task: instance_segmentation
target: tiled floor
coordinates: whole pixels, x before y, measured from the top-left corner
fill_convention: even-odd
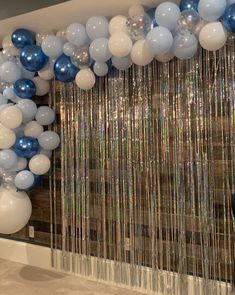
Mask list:
[[[139,295],[142,293],[135,292],[98,283],[97,283],[76,277],[62,274],[16,263],[15,263],[0,259],[0,295]]]

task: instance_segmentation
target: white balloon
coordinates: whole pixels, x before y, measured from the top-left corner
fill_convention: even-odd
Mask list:
[[[202,47],[207,50],[210,51],[214,51],[219,49],[223,47],[225,44],[227,40],[227,33],[224,27],[221,22],[213,22],[205,25],[201,30],[199,36],[199,41]]]
[[[0,76],[3,81],[10,83],[14,83],[19,79],[21,78],[21,70],[19,66],[14,62],[10,61],[7,61],[3,63],[0,68]]]
[[[15,166],[14,166],[10,169],[8,170],[11,171],[20,171],[26,168],[28,164],[28,162],[26,158],[18,157],[17,160],[17,162]]]
[[[39,96],[43,96],[47,94],[50,90],[50,83],[46,80],[42,79],[42,78],[38,76],[34,78],[33,77],[33,81],[36,87],[36,95]]]
[[[128,12],[129,16],[133,18],[134,17],[139,16],[143,14],[144,14],[144,10],[143,6],[142,6],[138,4],[134,5],[133,5],[130,7]]]
[[[131,54],[131,58],[134,64],[135,63],[137,65],[144,66],[148,64],[153,60],[154,56],[145,39],[141,39],[137,41],[136,41],[132,49]]]
[[[25,123],[31,121],[35,116],[37,112],[37,107],[34,101],[33,101],[29,99],[22,99],[17,103],[16,107],[20,109],[22,113],[23,117],[23,122]]]
[[[5,234],[12,234],[17,232],[23,228],[28,222],[30,218],[32,211],[32,207],[31,202],[28,196],[25,192],[16,192],[16,188],[6,188],[0,187],[0,233]]]
[[[200,0],[198,6],[198,11],[200,16],[205,20],[210,22],[218,20],[223,14],[226,8],[227,2],[226,4],[226,0]]]
[[[9,106],[0,112],[0,123],[3,125],[7,128],[12,129],[19,127],[21,125],[23,118],[21,110],[19,109],[15,106]]]
[[[12,150],[10,149],[0,150],[0,168],[7,169],[7,170],[12,168],[13,167],[17,164],[17,156],[15,152]]]
[[[10,129],[7,128],[1,124],[0,125],[0,149],[7,149],[11,148],[14,144],[16,140],[16,136],[14,132]]]
[[[53,67],[49,62],[43,69],[38,72],[39,77],[40,77],[44,80],[51,80],[54,76],[54,72]]]
[[[25,136],[29,136],[34,138],[38,138],[40,135],[44,130],[42,126],[35,121],[32,121],[28,122],[25,126],[24,130],[24,134]]]
[[[116,57],[114,56],[112,59],[113,66],[119,70],[126,70],[131,67],[132,63],[132,61],[130,57],[131,56],[123,57],[122,58]]]
[[[82,24],[78,23],[73,23],[67,27],[66,34],[67,40],[71,43],[79,47],[83,46],[87,40],[88,37],[87,36],[85,27]]]
[[[63,44],[62,40],[58,37],[53,35],[46,36],[42,43],[41,47],[44,54],[52,58],[58,57],[63,51]]]
[[[42,106],[38,108],[35,118],[38,124],[43,125],[49,125],[53,123],[55,119],[55,114],[54,110],[47,106]]]
[[[63,47],[63,53],[68,56],[70,56],[70,57],[74,55],[77,50],[77,47],[73,44],[69,42],[66,42]]]
[[[117,32],[110,37],[108,44],[110,52],[115,56],[120,57],[124,57],[131,53],[132,47],[132,41],[130,37],[125,33],[121,32]]]
[[[114,16],[110,21],[109,26],[109,31],[110,35],[112,35],[116,33],[121,32],[128,33],[128,29],[126,23],[127,25],[127,18],[125,16],[119,15],[118,16]]]
[[[46,156],[42,154],[39,154],[32,157],[29,162],[29,167],[30,171],[36,175],[42,175],[48,172],[50,168],[51,162],[50,164],[50,159]]]
[[[8,100],[8,98],[4,95],[0,93],[0,105],[4,105],[7,104]]]
[[[77,74],[75,80],[78,87],[83,90],[90,90],[94,86],[96,81],[94,73],[89,69],[81,69]]]

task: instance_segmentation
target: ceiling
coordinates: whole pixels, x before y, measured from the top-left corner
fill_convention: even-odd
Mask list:
[[[72,22],[79,22],[84,23],[91,15],[100,15],[111,16],[121,14],[127,14],[128,9],[132,4],[140,3],[147,7],[152,7],[167,0],[74,0],[63,2],[65,1],[47,1],[43,0],[37,1],[27,0],[23,0],[18,3],[27,2],[44,2],[44,6],[49,3],[64,2],[64,3],[40,9],[37,6],[31,6],[30,11],[35,8],[38,9],[27,13],[19,15],[2,20],[0,20],[0,40],[6,35],[10,33],[17,28],[27,28],[36,32],[62,29]],[[18,5],[15,0],[6,0],[6,2],[13,1],[15,6],[13,9],[15,15]],[[177,0],[170,0],[173,2],[180,2]],[[21,7],[18,12],[23,10]],[[9,11],[7,15],[11,15]]]

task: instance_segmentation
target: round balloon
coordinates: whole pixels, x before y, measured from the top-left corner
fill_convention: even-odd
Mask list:
[[[10,83],[15,83],[21,76],[21,70],[20,68],[15,62],[11,61],[7,61],[3,63],[0,68],[0,76],[3,82],[4,81]]]
[[[155,59],[160,62],[164,62],[162,63],[168,62],[174,58],[174,55],[171,50],[170,51],[164,54],[160,55],[155,55]]]
[[[78,68],[81,69],[89,67],[92,63],[92,61],[90,57],[89,48],[88,46],[83,46],[75,51],[75,52],[71,58],[72,63]]]
[[[199,41],[202,47],[207,50],[210,51],[214,51],[219,49],[223,47],[225,44],[227,40],[227,33],[221,22],[213,22],[206,24],[201,30],[199,36]]]
[[[34,182],[34,177],[33,173],[27,170],[23,170],[23,171],[18,172],[15,178],[14,182],[17,189],[21,190],[25,190],[29,189],[33,186]]]
[[[60,139],[58,135],[58,134],[53,131],[45,131],[39,136],[38,141],[41,147],[46,150],[52,150],[56,149],[59,145],[60,143]]]
[[[98,38],[107,38],[109,34],[108,29],[108,25],[109,25],[108,21],[105,17],[97,16],[93,16],[88,19],[86,25],[86,30],[88,37],[92,40],[94,40]]]
[[[157,26],[157,24],[155,16],[156,8],[151,8],[146,11],[146,12],[149,17],[151,21],[151,29],[152,29]]]
[[[34,36],[32,32],[26,29],[18,29],[14,31],[11,38],[12,40],[12,42],[16,48],[21,49],[28,45],[33,45],[35,41],[35,40]]]
[[[8,188],[0,187],[0,233],[5,234],[12,234],[17,232],[23,228],[28,222],[30,218],[32,211],[32,207],[31,202],[28,196],[25,192],[16,192],[16,188]]]
[[[16,140],[16,136],[14,132],[10,129],[7,128],[1,124],[0,125],[0,149],[7,149],[11,148],[14,144]]]
[[[145,13],[131,17],[128,18],[127,21],[128,32],[133,40],[138,40],[144,38],[151,28],[151,21],[149,17],[146,13]]]
[[[94,72],[97,76],[102,77],[108,74],[108,65],[105,63],[103,63],[95,62],[93,68]]]
[[[34,72],[40,71],[47,63],[48,62],[48,58],[43,52],[40,46],[34,45],[29,45],[25,47],[24,47],[21,52],[20,55],[20,61],[24,68],[29,71]]]
[[[166,28],[159,26],[157,27],[152,29],[147,35],[146,40],[148,44],[154,55],[159,54],[161,55],[164,54],[169,51],[172,46],[173,42],[173,37],[170,31]]]
[[[127,18],[125,16],[119,15],[117,16],[115,16],[110,20],[109,25],[109,31],[110,35],[112,35],[116,33],[121,32],[128,33],[127,22]]]
[[[79,47],[83,46],[86,42],[88,37],[87,36],[85,27],[82,24],[78,23],[73,23],[67,27],[66,34],[67,40],[71,43]]]
[[[211,22],[218,20],[223,14],[227,5],[226,0],[200,0],[198,6],[198,11],[201,17],[205,20]]]
[[[144,66],[148,64],[153,60],[154,56],[154,55],[145,39],[141,39],[141,40],[136,41],[134,45],[133,46],[131,53],[131,58],[134,64],[141,66]]]
[[[198,41],[196,37],[192,34],[189,32],[184,32],[186,33],[182,34],[181,33],[175,36],[172,48],[172,53],[173,51],[174,55],[180,59],[187,59],[191,58],[196,54],[198,47]]]
[[[195,10],[191,9],[183,11],[182,10],[180,17],[178,21],[179,29],[179,30],[183,30],[181,31],[187,30],[192,33],[198,33],[199,30],[201,26],[201,19],[199,15]]]
[[[8,88],[5,88],[3,92],[3,96],[6,101],[5,103],[7,103],[8,98],[9,100],[13,100],[14,101],[15,96],[14,89],[10,87],[6,87]],[[0,105],[1,103],[1,93],[0,95]]]
[[[110,59],[112,55],[109,49],[108,42],[109,42],[108,39],[104,38],[98,38],[91,42],[89,49],[90,55],[92,59],[98,62],[105,62]]]
[[[63,53],[68,56],[71,57],[74,55],[77,49],[77,48],[74,44],[67,42],[63,45]]]
[[[129,8],[128,13],[131,18],[133,18],[137,16],[143,15],[144,13],[144,9],[142,5],[138,4],[135,4],[133,5]]]
[[[25,123],[31,121],[35,116],[37,112],[37,107],[34,101],[28,99],[24,99],[20,101],[16,104],[16,107],[21,110],[23,117],[23,122]]]
[[[38,32],[36,35],[36,44],[41,46],[42,43],[45,38],[50,35],[53,35],[53,32],[51,31],[41,31],[43,32]]]
[[[62,40],[58,37],[53,35],[47,35],[49,36],[45,37],[43,41],[41,46],[43,53],[49,57],[53,58],[57,57],[62,54],[63,48],[63,44]]]
[[[45,80],[38,76],[37,75],[34,79],[33,77],[33,81],[36,87],[36,95],[39,96],[43,96],[49,93],[50,89],[50,83],[46,80]]]
[[[168,1],[160,4],[158,6],[156,10],[155,15],[156,21],[159,26],[162,26],[169,29],[170,31],[174,30],[177,26],[177,22],[180,16],[180,11],[179,7],[175,3],[169,2]]]
[[[198,6],[199,0],[181,0],[180,3],[180,9],[181,11],[188,10],[193,10],[198,11]]]
[[[7,104],[9,97],[8,99],[7,95],[4,95],[4,91],[2,95],[0,92],[0,105],[4,105]],[[6,89],[8,89],[7,87]]]
[[[53,123],[55,119],[55,114],[54,110],[47,106],[42,106],[38,108],[35,118],[38,124],[41,125],[49,125]]]
[[[15,152],[9,149],[5,149],[7,150],[1,150],[0,153],[0,168],[7,169],[7,170],[10,169],[16,165],[18,160],[16,155]]]
[[[227,9],[226,9],[224,14],[222,18],[223,23],[227,30],[228,30],[233,33],[235,33],[235,3],[227,7]]]
[[[54,65],[54,69],[55,77],[56,79],[62,82],[70,82],[74,81],[75,78],[78,71],[78,68],[75,67],[71,61],[71,59],[67,56],[64,54],[62,54],[56,61]]]
[[[119,57],[124,57],[130,54],[132,47],[132,42],[131,38],[125,33],[123,32],[118,32],[114,34],[109,38],[108,47],[109,45],[109,49],[112,55]]]
[[[7,128],[12,129],[19,127],[21,125],[23,117],[22,114],[21,110],[19,109],[15,106],[9,106],[0,112],[0,123]]]
[[[114,56],[112,59],[113,66],[119,70],[126,70],[131,67],[132,63],[132,61],[130,57],[130,56],[119,58]]]
[[[39,151],[39,144],[37,140],[37,139],[31,137],[25,136],[19,136],[21,137],[17,137],[16,141],[13,147],[13,149],[17,155],[17,156],[26,158],[30,158],[37,154]]]
[[[29,162],[29,167],[30,171],[36,175],[41,175],[45,174],[49,171],[51,163],[50,164],[50,159],[46,156],[42,154],[38,154],[31,158]]]
[[[21,98],[26,99],[30,99],[34,96],[36,95],[36,88],[35,84],[32,80],[26,79],[20,79],[16,81],[14,85],[14,90],[15,94]]]
[[[32,121],[28,122],[25,126],[24,131],[24,135],[27,136],[35,138],[37,138],[42,134],[44,130],[42,126],[35,121]]]
[[[94,73],[89,69],[83,69],[76,75],[76,79],[75,80],[78,87],[83,90],[89,90],[95,85],[95,81],[96,82]],[[44,147],[42,148],[49,149],[45,147]]]
[[[20,171],[26,168],[28,164],[28,162],[26,158],[18,157],[17,156],[17,161],[16,165],[9,169],[9,171],[16,171],[14,172]]]
[[[53,63],[53,67],[49,62],[44,68],[39,71],[38,72],[39,77],[40,77],[44,80],[51,80],[54,76],[54,71],[53,69],[54,65]]]

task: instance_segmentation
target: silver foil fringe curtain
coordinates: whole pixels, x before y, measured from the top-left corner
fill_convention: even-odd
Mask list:
[[[52,262],[55,268],[61,269],[97,279],[161,294],[180,295],[192,294],[199,295],[210,295],[221,294],[223,287],[229,295],[234,257],[233,223],[230,207],[231,194],[234,190],[234,167],[235,71],[235,61],[234,40],[230,40],[226,48],[217,53],[199,52],[198,56],[188,61],[175,60],[165,64],[154,62],[145,68],[133,67],[127,72],[114,71],[109,76],[99,80],[95,89],[88,92],[79,91],[74,84],[54,84],[54,92],[51,97],[51,104],[58,110],[59,118],[55,129],[61,133],[61,151],[54,157],[51,177],[52,239]]]

